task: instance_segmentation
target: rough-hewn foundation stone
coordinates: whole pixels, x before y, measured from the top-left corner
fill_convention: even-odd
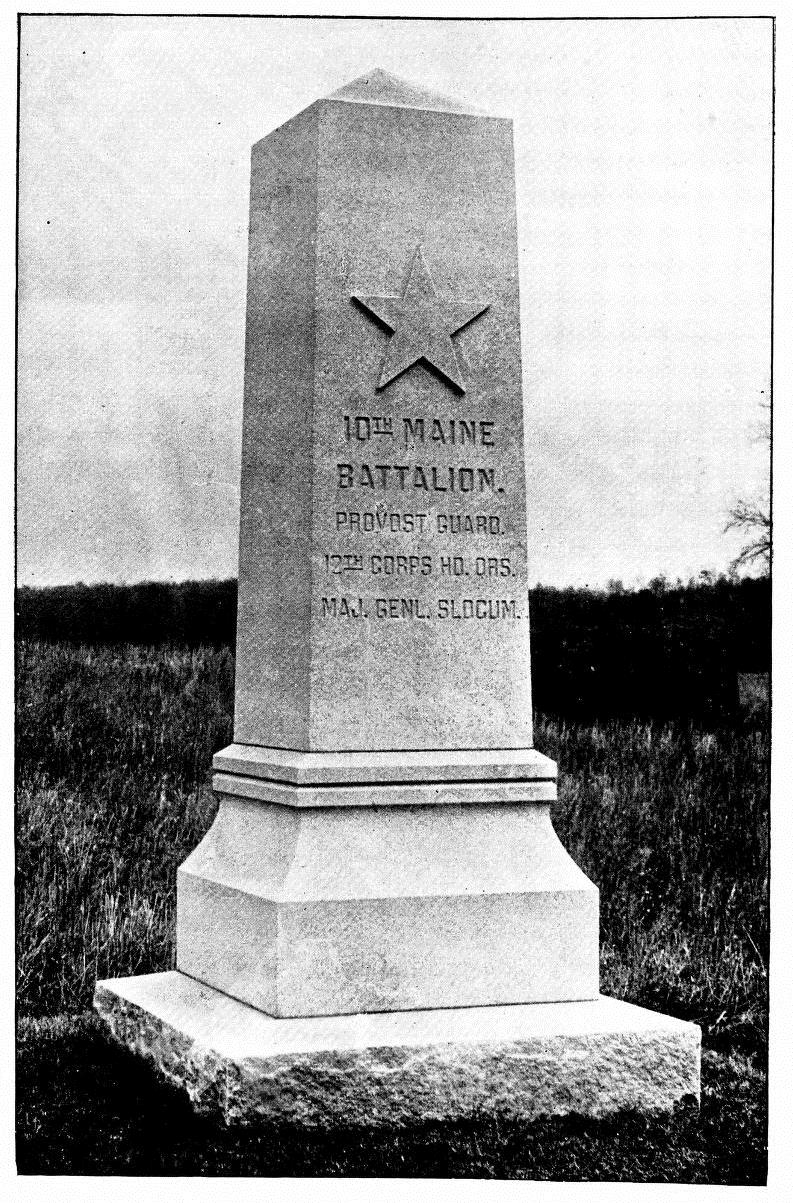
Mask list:
[[[98,983],[94,1004],[118,1042],[149,1060],[166,1079],[185,1089],[196,1109],[232,1122],[288,1120],[311,1126],[334,1124],[396,1124],[494,1114],[528,1120],[579,1113],[599,1117],[624,1109],[667,1112],[683,1099],[699,1097],[699,1028],[607,997],[587,1002],[436,1010],[277,1020],[176,972]]]

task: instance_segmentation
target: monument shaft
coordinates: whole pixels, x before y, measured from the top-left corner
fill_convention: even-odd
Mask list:
[[[308,751],[527,748],[532,746],[526,525],[517,250],[511,122],[483,116],[330,99],[319,101],[254,147],[252,159],[235,728],[237,743]]]

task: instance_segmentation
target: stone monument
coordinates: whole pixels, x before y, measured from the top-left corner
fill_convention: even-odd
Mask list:
[[[526,492],[512,124],[375,70],[314,104],[255,145],[252,152],[234,743],[213,760],[219,812],[211,830],[177,873],[177,971],[97,984],[95,1005],[116,1038],[150,1058],[200,1106],[236,1119],[270,1116],[391,1122],[493,1110],[527,1117],[632,1107],[666,1109],[699,1090],[699,1031],[694,1026],[599,995],[598,891],[571,860],[551,828],[549,808],[556,795],[556,765],[533,747],[530,688]]]

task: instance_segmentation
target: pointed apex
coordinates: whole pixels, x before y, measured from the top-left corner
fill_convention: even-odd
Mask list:
[[[483,111],[458,100],[411,83],[377,68],[359,77],[330,94],[329,99],[353,103],[360,103],[474,115],[481,115]]]

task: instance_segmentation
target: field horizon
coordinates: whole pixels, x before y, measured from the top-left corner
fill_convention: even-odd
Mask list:
[[[716,577],[704,573],[685,584],[658,577],[639,590],[626,589],[616,580],[603,590],[536,587],[529,592],[533,706],[539,713],[597,722],[606,718],[691,719],[717,724],[734,717],[738,709],[738,674],[769,672],[771,663],[770,582],[768,577]],[[16,593],[16,638],[88,646],[121,645],[234,648],[236,628],[236,580],[223,581],[147,582],[135,585],[78,585],[36,589],[21,586]]]

